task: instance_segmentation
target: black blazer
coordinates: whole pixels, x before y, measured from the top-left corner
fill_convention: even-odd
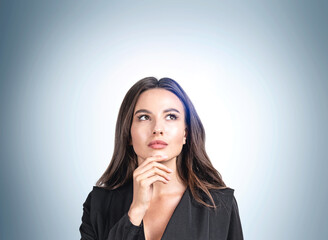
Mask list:
[[[162,237],[162,240],[170,240],[174,239],[181,240],[204,240],[208,239],[215,240],[243,240],[242,228],[237,203],[234,194],[234,190],[230,188],[210,191],[215,202],[218,206],[216,211],[198,203],[192,196],[188,186],[182,197],[168,223]],[[86,240],[145,240],[143,225],[143,220],[139,227],[132,224],[127,214],[133,199],[133,181],[131,180],[123,186],[114,190],[109,190],[95,186],[88,196],[83,206],[83,210],[82,223],[79,229],[81,234],[81,239]],[[206,203],[211,203],[208,199]]]

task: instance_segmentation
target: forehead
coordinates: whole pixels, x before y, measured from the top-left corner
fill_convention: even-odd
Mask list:
[[[150,110],[154,109],[157,110],[163,110],[167,108],[175,108],[181,112],[184,110],[183,105],[179,98],[173,93],[167,90],[163,89],[149,89],[151,90],[147,90],[140,95],[136,104],[135,110],[137,110],[141,108],[144,108]]]

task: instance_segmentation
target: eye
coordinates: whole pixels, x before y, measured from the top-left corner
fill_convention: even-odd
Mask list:
[[[176,120],[178,117],[174,114],[168,114],[167,117],[169,117],[169,120]]]
[[[148,120],[149,118],[149,116],[147,115],[141,115],[137,117],[140,121]]]

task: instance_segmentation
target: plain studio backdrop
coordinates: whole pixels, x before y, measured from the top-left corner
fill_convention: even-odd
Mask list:
[[[187,1],[0,1],[0,54],[1,158],[0,239],[8,240],[15,239],[79,239],[83,203],[97,180],[108,166],[113,150],[115,125],[119,107],[127,90],[137,81],[148,76],[173,78],[183,87],[195,105],[206,130],[206,148],[214,165],[222,175],[226,184],[235,190],[245,238],[252,240],[328,239],[327,182],[328,138],[328,86],[327,75],[328,9],[327,2],[319,1]]]

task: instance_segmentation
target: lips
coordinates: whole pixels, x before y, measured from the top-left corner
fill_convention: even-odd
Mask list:
[[[155,141],[151,141],[148,145],[150,147],[154,149],[160,149],[165,148],[168,144],[166,142],[159,140],[153,140]]]

